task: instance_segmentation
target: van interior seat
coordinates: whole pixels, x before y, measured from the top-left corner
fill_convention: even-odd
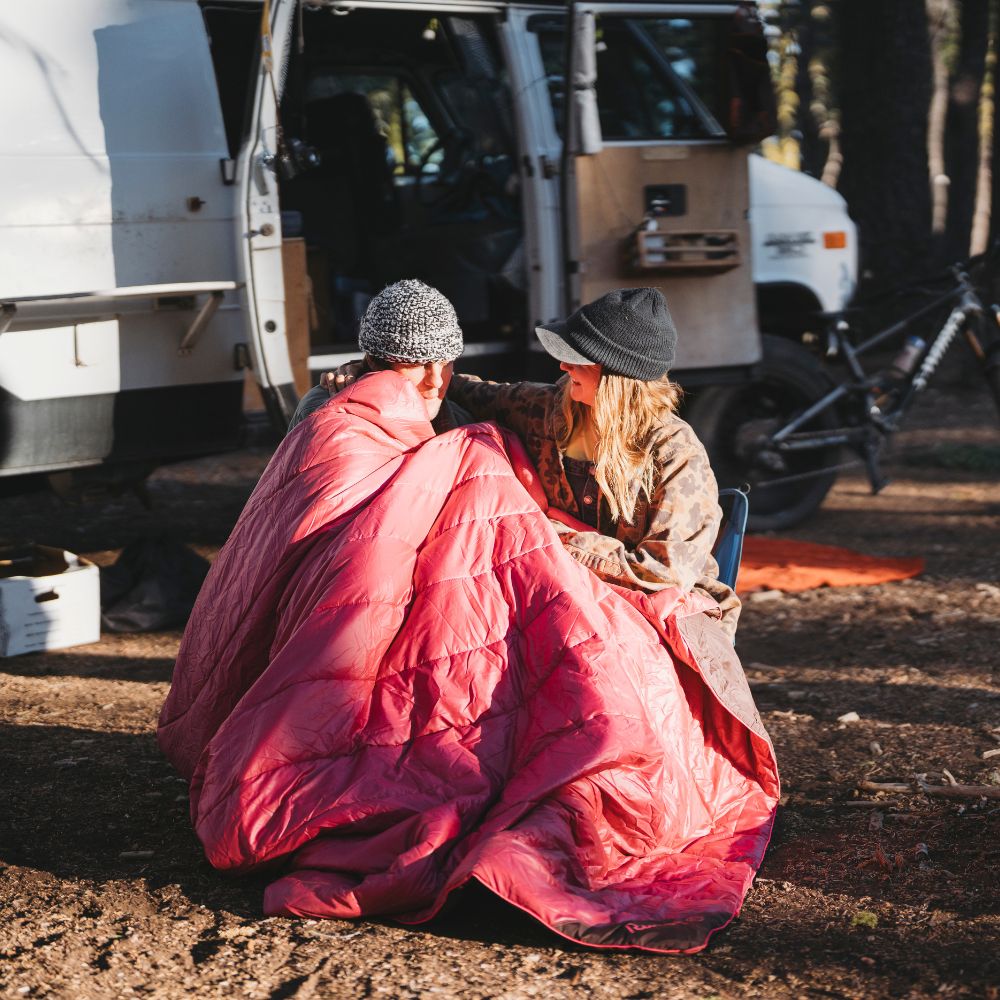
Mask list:
[[[324,252],[326,277],[325,297],[331,303],[334,340],[352,337],[359,307],[372,291],[372,279],[378,280],[383,267],[376,246],[377,236],[390,234],[398,224],[398,211],[385,139],[381,134],[366,96],[351,91],[312,101],[306,106],[306,137],[320,155],[320,164],[285,183],[283,205],[301,211],[305,238],[311,248]]]

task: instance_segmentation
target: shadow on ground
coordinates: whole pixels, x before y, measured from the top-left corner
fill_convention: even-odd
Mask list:
[[[64,651],[61,655],[43,654],[23,656],[4,660],[1,673],[25,677],[73,677],[157,683],[170,682],[175,660],[170,657],[155,657],[131,658],[118,656],[78,654],[72,655]]]
[[[1000,716],[1000,691],[987,688],[964,687],[956,688],[928,684],[874,683],[851,680],[848,671],[842,681],[804,682],[793,679],[783,682],[762,681],[750,684],[761,713],[776,709],[811,713],[826,722],[836,722],[846,711],[856,711],[867,721],[878,722],[909,723],[913,725],[934,724],[976,728],[988,719]]]
[[[256,478],[246,477],[217,482],[206,482],[195,479],[156,478],[149,482],[147,493],[151,506],[147,506],[133,493],[81,502],[70,502],[48,491],[0,499],[0,522],[4,536],[66,549],[80,554],[119,549],[135,539],[168,531],[192,545],[216,549],[224,543],[256,483]]]
[[[204,858],[188,817],[187,782],[179,778],[157,747],[154,736],[101,732],[64,726],[0,725],[0,761],[3,767],[2,785],[8,814],[0,835],[0,862],[49,873],[61,879],[105,882],[142,878],[151,889],[177,884],[191,902],[251,920],[262,918],[263,887],[279,873],[278,865],[251,875],[235,876],[213,869]],[[527,915],[509,905],[475,882],[455,894],[445,913],[412,930],[436,937],[538,947],[573,947]]]

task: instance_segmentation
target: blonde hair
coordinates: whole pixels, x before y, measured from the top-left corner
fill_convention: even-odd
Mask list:
[[[642,492],[650,501],[656,486],[656,471],[652,447],[655,432],[665,419],[676,411],[682,397],[682,390],[666,376],[659,380],[648,381],[607,373],[600,378],[590,416],[598,439],[594,456],[595,478],[613,518],[631,524],[635,521],[635,500]],[[558,446],[565,449],[577,429],[587,420],[587,407],[571,399],[568,380],[562,390],[561,406],[566,427]],[[638,482],[638,493],[633,492]]]

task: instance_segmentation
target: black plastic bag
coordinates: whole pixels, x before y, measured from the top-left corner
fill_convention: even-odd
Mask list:
[[[165,532],[158,535],[142,538],[127,544],[113,565],[101,569],[100,577],[102,625],[105,630],[121,632],[142,632],[167,628],[186,622],[209,568],[209,562]]]

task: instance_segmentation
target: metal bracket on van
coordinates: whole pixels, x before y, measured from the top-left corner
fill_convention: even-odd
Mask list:
[[[212,281],[208,282],[185,282],[121,287],[98,291],[74,292],[41,296],[26,296],[0,303],[0,334],[14,325],[18,330],[43,328],[101,321],[157,312],[176,304],[183,310],[193,310],[199,296],[207,296],[182,337],[178,349],[181,354],[189,353],[221,304],[226,292],[238,291],[243,283],[232,281]]]
[[[224,298],[224,292],[220,290],[211,292],[192,322],[178,346],[178,354],[182,356],[190,353],[199,337],[214,315]]]

